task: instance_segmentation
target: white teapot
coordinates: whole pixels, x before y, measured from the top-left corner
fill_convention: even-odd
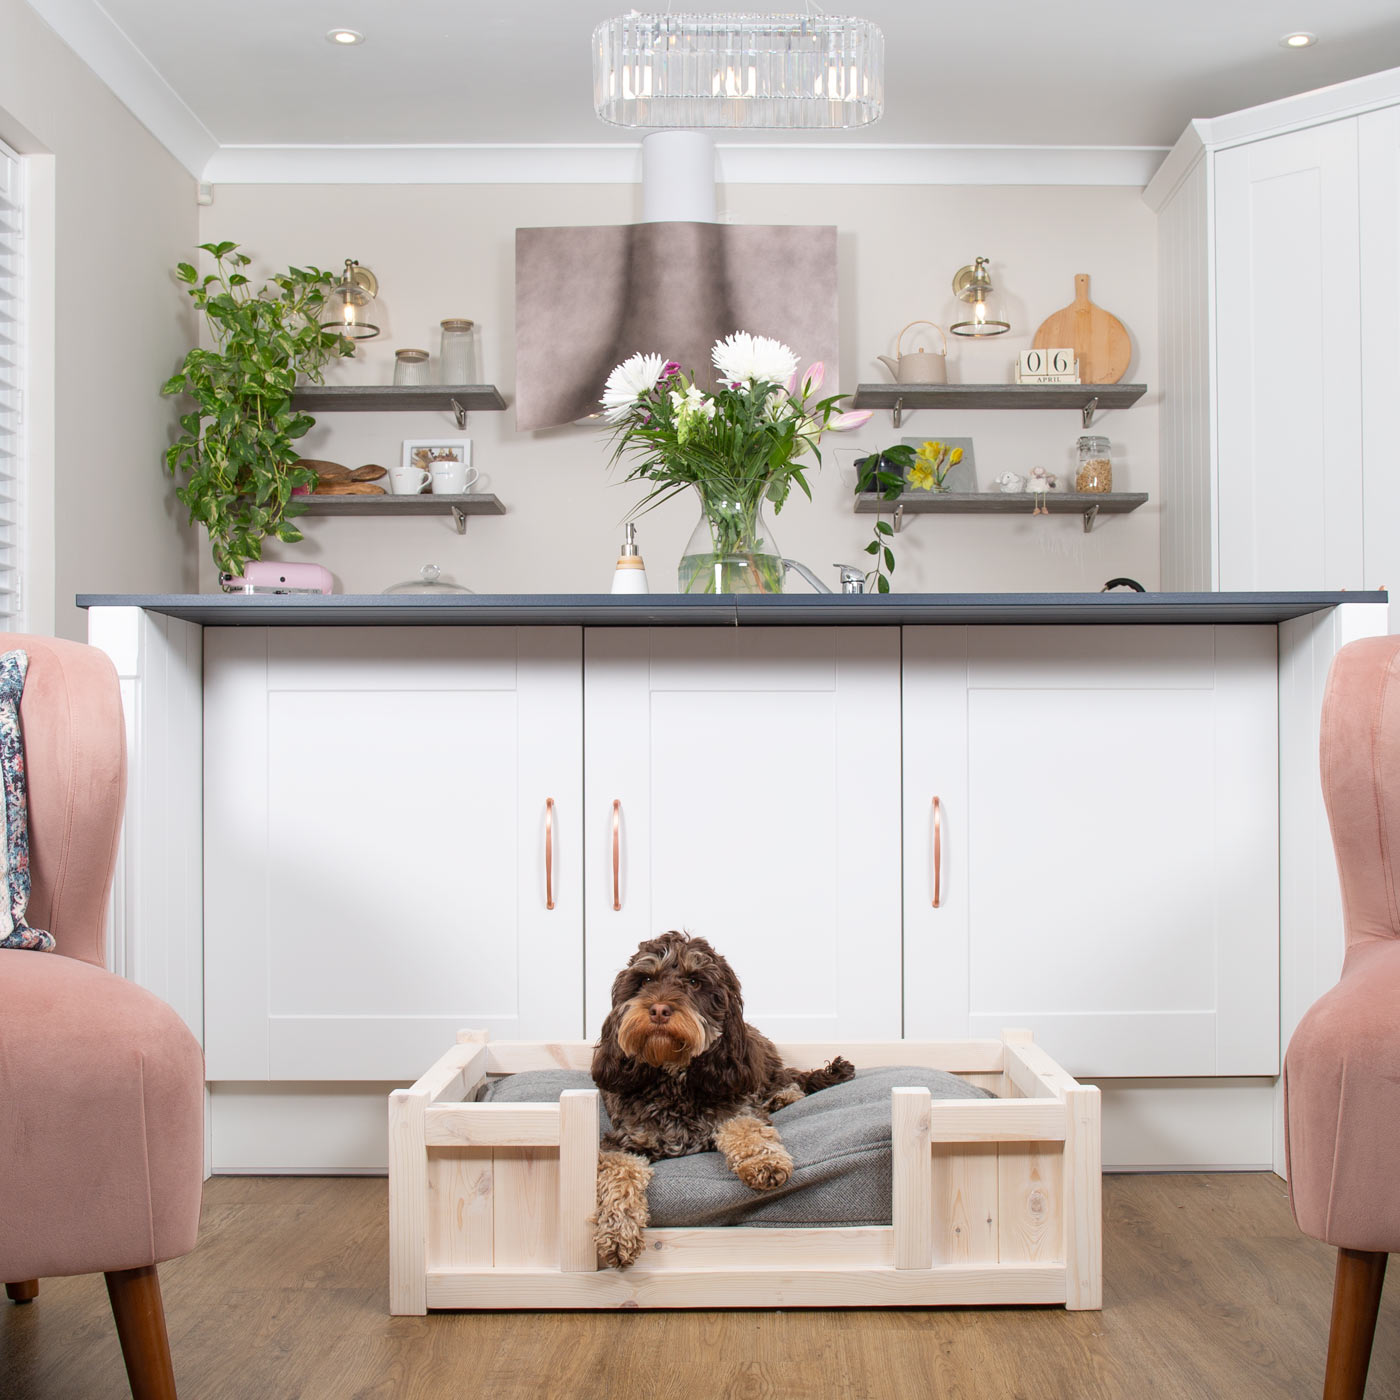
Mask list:
[[[889,370],[898,384],[946,384],[946,340],[940,327],[930,321],[916,320],[903,328],[897,341],[896,356],[893,360],[886,356],[876,356]],[[907,353],[902,353],[902,341],[904,334],[913,327],[921,324],[931,327],[938,332],[943,342],[941,350],[929,351],[921,348]]]

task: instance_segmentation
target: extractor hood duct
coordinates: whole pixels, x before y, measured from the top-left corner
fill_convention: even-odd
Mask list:
[[[824,391],[833,393],[838,346],[836,228],[829,226],[734,226],[715,223],[714,152],[709,136],[692,131],[650,134],[643,142],[643,223],[619,226],[518,229],[516,237],[516,425],[522,430],[562,426],[597,413],[604,384],[615,366],[638,351],[664,354],[709,384],[713,343],[737,330],[773,337],[791,346],[803,364],[821,360],[829,367]]]
[[[708,134],[692,131],[665,131],[648,134],[642,141],[642,222],[717,222],[714,143]]]

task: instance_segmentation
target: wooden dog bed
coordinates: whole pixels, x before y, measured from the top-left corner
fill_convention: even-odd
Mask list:
[[[1062,1304],[1073,1310],[1102,1307],[1100,1092],[1078,1084],[1021,1031],[1005,1031],[1001,1040],[780,1045],[786,1063],[819,1065],[839,1052],[861,1068],[910,1064],[948,1071],[996,1093],[998,1098],[933,1100],[927,1088],[892,1090],[893,1224],[829,1228],[696,1228],[647,1230],[642,1257],[627,1270],[599,1268],[593,1242],[600,1099],[595,1090],[562,1092],[557,1103],[466,1103],[487,1076],[543,1069],[589,1069],[590,1043],[489,1042],[485,1033],[467,1031],[416,1084],[389,1099],[390,1312],[421,1315],[429,1309],[837,1307],[909,1305]]]

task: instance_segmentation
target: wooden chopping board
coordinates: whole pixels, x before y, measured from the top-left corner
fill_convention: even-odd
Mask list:
[[[1069,305],[1047,318],[1035,333],[1031,349],[1071,347],[1079,361],[1081,382],[1088,384],[1109,384],[1119,382],[1127,371],[1131,355],[1131,345],[1128,333],[1119,319],[1089,301],[1089,274],[1076,274],[1075,279],[1076,299]]]

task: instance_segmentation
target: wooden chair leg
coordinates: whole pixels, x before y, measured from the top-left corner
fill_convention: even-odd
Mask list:
[[[1323,1400],[1363,1400],[1379,1305],[1388,1257],[1387,1253],[1352,1250],[1343,1248],[1338,1253]]]
[[[39,1283],[37,1279],[6,1283],[5,1288],[7,1297],[16,1303],[27,1303],[31,1301],[37,1296],[39,1289]]]
[[[105,1273],[107,1287],[130,1384],[133,1400],[177,1400],[177,1396],[158,1276],[154,1265],[140,1268]]]

